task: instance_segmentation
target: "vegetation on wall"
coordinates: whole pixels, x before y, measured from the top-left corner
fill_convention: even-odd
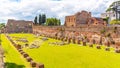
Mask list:
[[[102,20],[106,21],[107,25],[108,23],[109,17],[107,17]]]

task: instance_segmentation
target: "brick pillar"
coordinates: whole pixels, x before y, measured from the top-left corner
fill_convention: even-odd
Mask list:
[[[89,44],[89,47],[93,47],[93,44]]]
[[[37,63],[36,68],[44,68],[44,64],[38,64]]]
[[[83,42],[83,46],[86,46],[86,40],[83,40],[82,44]]]
[[[96,44],[96,42],[94,38],[92,41],[93,44]]]
[[[102,37],[100,37],[100,39],[99,44],[102,45]]]
[[[72,39],[72,41],[75,45],[76,42],[75,39]]]
[[[107,47],[110,47],[110,42],[108,40],[106,43]]]
[[[99,45],[96,46],[97,49],[101,49],[101,46]]]
[[[68,38],[68,43],[71,43],[71,38]]]
[[[63,40],[63,41],[67,41],[67,40],[66,36]]]
[[[80,40],[78,38],[77,43],[78,44],[80,44]]]

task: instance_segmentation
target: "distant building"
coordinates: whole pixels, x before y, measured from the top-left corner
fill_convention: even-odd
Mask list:
[[[22,33],[20,32],[27,33],[32,33],[33,29],[32,30],[33,22],[32,21],[28,21],[20,20],[15,20],[9,19],[6,25],[5,32],[10,33]]]
[[[109,17],[108,22],[110,22],[112,20],[116,19],[116,13],[112,11],[108,11],[110,12],[103,13],[101,14],[101,18],[105,18]],[[119,16],[118,14],[117,16]]]
[[[102,26],[106,25],[106,24],[105,20],[104,22],[102,18],[98,18],[94,17],[91,16],[91,12],[83,11],[79,12],[74,15],[68,16],[65,17],[65,24],[64,25],[68,27],[74,26],[73,27],[84,25],[104,25]]]

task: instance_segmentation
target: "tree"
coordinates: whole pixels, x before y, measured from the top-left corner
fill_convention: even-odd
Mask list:
[[[46,21],[46,15],[44,14],[42,14],[42,23],[43,25]]]
[[[46,25],[49,26],[59,26],[61,24],[60,19],[54,18],[47,18]]]
[[[1,28],[5,27],[5,23],[1,23],[0,25],[0,29],[3,29]]]
[[[59,22],[58,25],[61,25],[61,22],[59,18]]]
[[[43,24],[42,23],[42,17],[40,13],[39,18],[39,25]]]
[[[35,25],[39,24],[37,22],[37,15],[34,20]]]
[[[120,5],[120,0],[118,1],[113,2],[112,4],[108,7],[108,9],[106,10],[106,12],[112,11],[116,13],[116,20],[118,19],[118,16],[119,16],[119,20],[120,20],[120,11],[119,11],[120,9],[118,9]],[[119,14],[119,15],[118,15]]]
[[[105,21],[106,21],[107,25],[109,21],[108,22],[109,18],[110,17],[107,17],[102,19]]]
[[[115,4],[120,2],[120,1],[116,1],[114,2],[107,8],[106,12],[110,11],[114,11],[116,9],[113,8]]]

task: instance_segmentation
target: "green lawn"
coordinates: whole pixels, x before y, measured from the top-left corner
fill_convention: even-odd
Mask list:
[[[5,36],[5,35],[2,34],[1,36],[2,42],[2,46],[4,50],[5,54],[5,58],[4,59],[6,66],[6,68],[30,68],[30,64],[27,62],[26,61],[22,56],[22,55],[19,54],[19,53],[10,42]]]
[[[95,48],[95,44],[93,48],[91,48],[87,46],[80,46],[76,44],[71,44],[63,46],[52,45],[48,43],[50,42],[54,42],[57,40],[50,39],[47,41],[41,42],[40,47],[41,48],[35,49],[24,48],[24,52],[25,51],[36,61],[40,63],[40,62],[44,64],[45,66],[45,68],[120,68],[120,54],[114,52],[113,49],[110,51],[105,51],[103,46],[101,50],[100,48],[100,50]],[[11,34],[11,36],[16,36],[20,37],[21,35],[21,37],[25,36],[28,37],[29,42],[30,44],[33,40],[37,40],[34,37],[34,35],[30,34]],[[41,41],[39,38],[38,40]]]

